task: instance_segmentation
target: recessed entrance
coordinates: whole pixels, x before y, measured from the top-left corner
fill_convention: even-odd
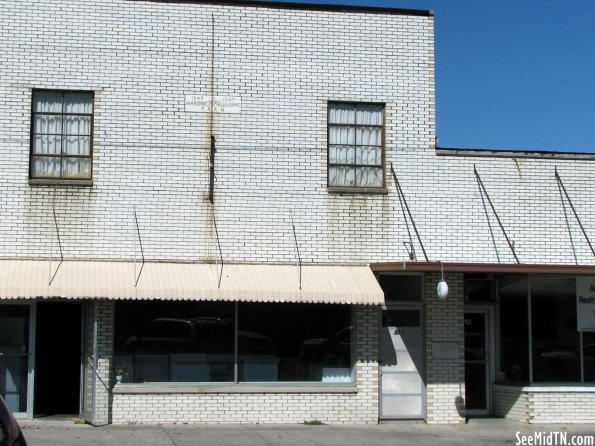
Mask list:
[[[38,302],[37,307],[36,342],[34,415],[38,417],[62,414],[79,415],[80,393],[81,346],[81,304],[66,302]]]
[[[489,313],[487,309],[481,309],[473,310],[467,309],[464,314],[465,366],[465,389],[466,411],[468,415],[489,415],[490,411],[490,346]]]

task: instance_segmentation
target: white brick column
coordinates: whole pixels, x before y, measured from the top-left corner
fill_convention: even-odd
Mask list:
[[[464,335],[464,311],[463,274],[448,274],[444,276],[449,286],[449,295],[447,299],[441,301],[436,294],[436,286],[440,279],[440,273],[426,273],[425,278],[426,326],[426,348],[427,420],[428,424],[442,424],[465,423],[465,417]]]
[[[98,301],[96,304],[98,329],[97,336],[97,360],[95,396],[95,413],[93,419],[94,425],[101,425],[111,423],[111,408],[112,404],[111,387],[111,366],[113,351],[114,309],[114,302],[110,301]]]

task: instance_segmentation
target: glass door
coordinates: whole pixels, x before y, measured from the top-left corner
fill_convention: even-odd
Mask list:
[[[465,367],[465,393],[466,411],[468,415],[488,415],[490,411],[489,391],[490,379],[489,323],[488,310],[483,309],[479,310],[469,310],[465,312],[464,317]]]
[[[0,394],[5,400],[8,406],[16,415],[27,416],[29,412],[28,396],[30,368],[30,305],[14,305],[2,304],[0,308]]]

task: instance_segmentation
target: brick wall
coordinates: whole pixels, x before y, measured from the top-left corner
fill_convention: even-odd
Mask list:
[[[521,387],[515,386],[492,385],[492,413],[494,416],[501,417],[524,423],[529,422],[530,415],[529,400],[527,394],[523,392]]]
[[[387,252],[387,246],[404,236],[395,195],[336,195],[326,191],[327,101],[332,100],[385,102],[387,161],[400,162],[400,153],[426,153],[434,144],[433,17],[227,6],[196,3],[166,3],[119,0],[71,0],[19,1],[11,0],[0,3],[0,38],[3,43],[0,67],[0,164],[3,214],[0,224],[0,241],[5,247],[0,257],[48,257],[52,231],[51,208],[55,205],[65,257],[81,259],[132,259],[135,235],[132,215],[136,205],[146,260],[206,261],[214,256],[210,210],[207,202],[209,130],[212,124],[217,142],[215,200],[223,253],[227,261],[292,262],[294,254],[288,211],[293,210],[303,261],[353,263],[401,257]],[[28,182],[31,88],[83,89],[95,91],[93,187],[30,187]],[[242,113],[210,115],[184,112],[184,94],[209,94],[212,87],[215,94],[242,97]],[[211,29],[213,17],[215,33],[214,85],[210,84]]]
[[[593,413],[595,409],[595,390],[591,387],[540,387],[526,388],[510,386],[492,385],[493,411],[494,415],[522,422],[536,424],[558,424],[581,423],[593,423]]]

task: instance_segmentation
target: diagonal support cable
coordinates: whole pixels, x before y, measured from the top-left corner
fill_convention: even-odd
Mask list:
[[[480,192],[487,200],[503,233],[511,251],[515,259],[516,263],[520,263],[520,262],[515,251],[514,244],[508,236],[499,216],[483,183],[477,170],[474,164],[474,172],[477,181],[480,188]]]
[[[216,259],[216,265],[219,272],[218,283],[218,289],[220,289],[221,284],[224,265],[223,255],[222,254],[222,250],[218,230],[214,209],[214,205],[212,208],[212,218],[214,229],[217,244],[219,255],[219,260],[221,267],[220,271]]]
[[[397,177],[392,162],[391,164],[391,170],[392,174],[402,207],[403,213],[406,211],[412,224],[414,230],[417,238],[422,250],[426,262],[429,261],[422,241],[409,207]],[[406,217],[404,215],[410,239],[411,240],[411,236],[408,225]],[[412,252],[415,258],[413,246],[413,242],[410,241],[412,249]]]
[[[53,237],[54,231],[52,231],[51,246],[50,250],[49,271],[49,281],[48,286],[51,285],[59,269],[62,264],[64,259],[59,230],[55,209],[56,208],[52,208],[53,217],[55,229],[56,234],[60,253],[60,262],[57,267],[55,272],[52,273],[52,268],[53,246]]]
[[[302,263],[298,244],[295,226],[294,224],[293,215],[290,210],[291,223],[293,232],[295,250],[296,260],[296,266],[298,269],[298,280],[299,290],[303,289],[302,288]]]
[[[137,275],[136,270],[137,257],[136,244],[136,237],[135,240],[135,269],[134,267],[135,275],[135,288],[137,287],[142,271],[144,267],[145,261],[144,253],[138,220],[136,211],[134,208],[134,219],[138,240],[139,245],[142,258],[142,262],[141,267]]]
[[[555,166],[555,177],[557,181],[559,186],[562,190],[572,210],[574,215],[585,238],[590,248],[593,255],[595,256],[595,251],[588,236],[575,208],[569,195],[562,181],[562,180],[557,171],[557,169]]]

